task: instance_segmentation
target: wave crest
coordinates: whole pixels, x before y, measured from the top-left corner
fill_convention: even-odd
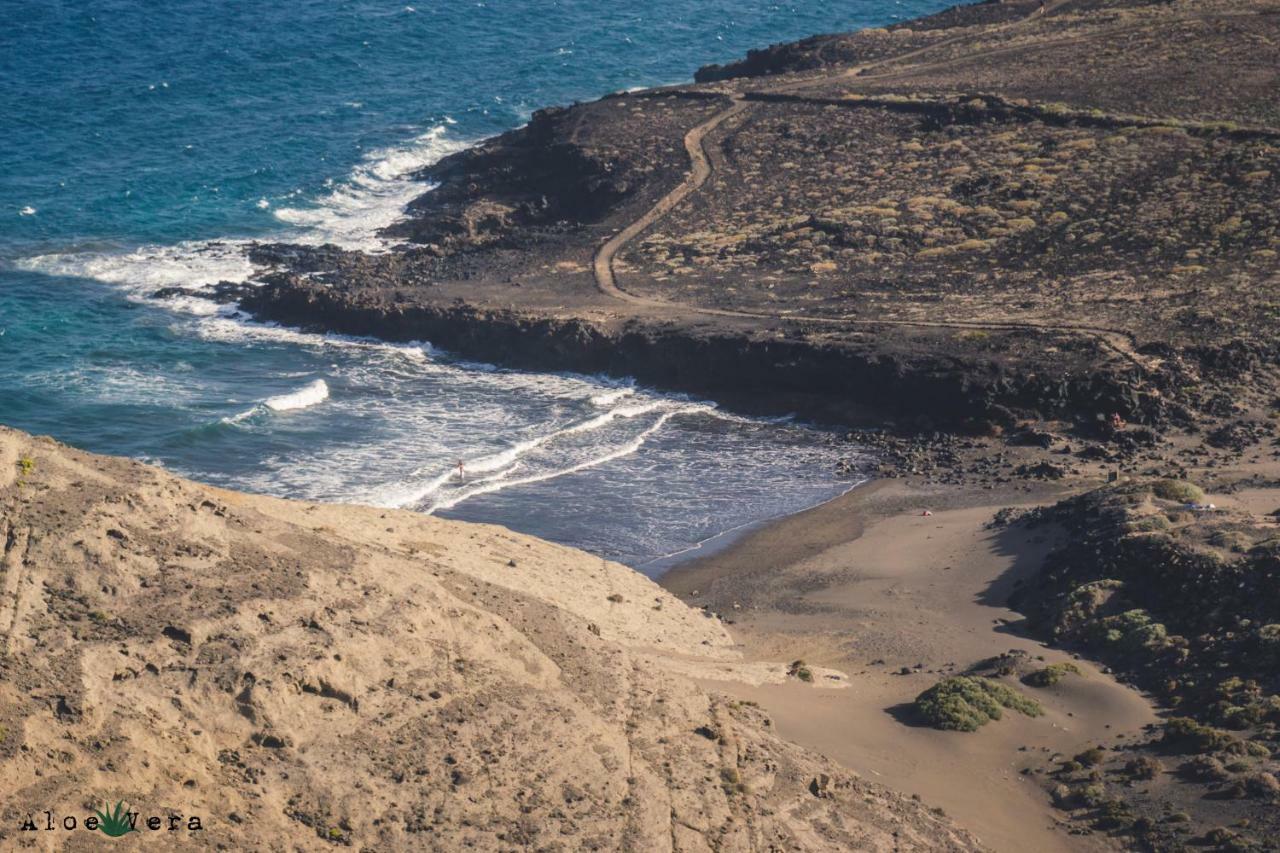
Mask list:
[[[407,143],[371,151],[353,170],[348,178],[311,206],[277,208],[273,215],[282,222],[307,229],[301,238],[305,242],[333,243],[347,248],[377,251],[387,248],[378,233],[402,216],[407,204],[431,187],[413,177],[417,171],[469,146],[471,142],[449,137],[446,124],[440,124]]]
[[[223,423],[238,424],[256,415],[267,412],[285,412],[312,407],[328,399],[330,391],[324,379],[317,379],[291,392],[266,398],[262,402],[243,412],[223,419]]]

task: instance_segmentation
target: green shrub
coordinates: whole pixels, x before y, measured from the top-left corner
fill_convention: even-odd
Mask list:
[[[1254,757],[1269,758],[1273,755],[1270,748],[1265,745],[1256,741],[1247,741],[1245,744],[1247,754]]]
[[[1265,663],[1273,666],[1280,665],[1280,624],[1273,624],[1260,625],[1256,630],[1256,639],[1259,655],[1263,658]]]
[[[1087,805],[1093,807],[1097,807],[1106,801],[1106,791],[1103,785],[1094,783],[1086,786],[1077,793],[1078,799]]]
[[[1022,682],[1030,686],[1039,688],[1048,687],[1056,684],[1069,674],[1081,674],[1079,667],[1072,662],[1063,662],[1050,665],[1028,674],[1022,678]]]
[[[1240,531],[1230,530],[1217,530],[1210,534],[1207,540],[1210,545],[1239,553],[1244,553],[1252,543],[1252,539]]]
[[[1182,480],[1164,479],[1152,484],[1152,492],[1158,497],[1166,500],[1175,501],[1179,503],[1200,503],[1204,498],[1204,492],[1198,487],[1191,483]]]
[[[1043,710],[1037,702],[1005,686],[986,678],[965,676],[947,678],[920,694],[915,701],[916,711],[935,728],[960,731],[974,731],[988,722],[1002,718],[1002,709],[1009,708],[1033,717],[1043,715]]]
[[[1231,853],[1238,851],[1246,851],[1252,848],[1251,844],[1237,833],[1225,827],[1218,827],[1207,832],[1203,839],[1205,844],[1216,850]]]
[[[1148,780],[1153,779],[1163,773],[1164,769],[1162,764],[1155,758],[1146,755],[1133,758],[1125,764],[1124,771],[1125,775],[1134,780]]]
[[[805,682],[813,682],[813,675],[811,670],[803,660],[797,660],[792,662],[788,669],[788,675],[799,679]]]
[[[1102,763],[1105,759],[1106,755],[1105,750],[1099,747],[1094,747],[1080,753],[1075,756],[1074,760],[1083,767],[1094,767]]]
[[[1094,640],[1132,653],[1161,648],[1167,644],[1168,632],[1164,625],[1154,621],[1148,611],[1138,608],[1099,620],[1089,628]]]
[[[1252,702],[1244,706],[1233,705],[1223,708],[1220,714],[1221,722],[1226,728],[1239,731],[1246,729],[1262,721],[1264,713],[1264,706],[1260,703]]]
[[[1165,531],[1171,529],[1172,525],[1168,518],[1162,514],[1153,514],[1125,522],[1125,531],[1131,533],[1139,533]]]
[[[1187,717],[1172,717],[1165,722],[1161,743],[1170,750],[1181,753],[1210,753],[1225,749],[1237,740],[1225,732],[1199,723]]]
[[[1251,774],[1245,781],[1245,787],[1250,796],[1259,799],[1273,801],[1280,797],[1280,781],[1270,772],[1261,771]]]
[[[1212,756],[1202,755],[1194,758],[1184,764],[1181,768],[1181,772],[1187,777],[1197,781],[1208,782],[1223,781],[1230,778],[1231,774],[1220,760]]]
[[[1094,825],[1099,829],[1112,830],[1123,829],[1132,825],[1134,817],[1131,807],[1121,799],[1109,799],[1102,802],[1098,805],[1099,813]]]

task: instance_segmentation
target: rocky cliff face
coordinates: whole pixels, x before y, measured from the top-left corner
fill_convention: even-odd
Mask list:
[[[760,712],[703,692],[663,663],[678,656],[682,671],[733,660],[732,641],[720,624],[624,567],[497,528],[441,521],[404,512],[295,503],[202,487],[137,463],[79,452],[5,429],[0,432],[0,539],[4,548],[0,613],[0,788],[4,793],[0,835],[6,848],[87,849],[100,842],[83,824],[94,808],[121,800],[139,816],[139,831],[171,849],[515,849],[566,850],[975,849],[976,841],[914,801],[888,792],[778,739]]]
[[[1071,341],[1046,353],[1045,334],[1014,331],[992,334],[968,344],[943,331],[950,353],[938,352],[937,334],[927,329],[908,334],[886,327],[852,341],[798,324],[781,330],[693,329],[677,324],[634,321],[623,326],[581,318],[549,318],[516,311],[400,300],[397,291],[367,287],[368,276],[357,275],[358,286],[319,284],[286,273],[248,294],[241,304],[261,319],[312,329],[404,341],[424,340],[469,358],[531,369],[564,370],[632,377],[656,386],[702,394],[745,411],[771,414],[793,412],[815,420],[849,424],[875,417],[899,418],[922,429],[942,428],[981,432],[1012,427],[1018,417],[1077,418],[1087,430],[1103,415],[1115,411],[1136,422],[1159,424],[1188,416],[1153,389],[1152,379],[1120,366],[1090,370],[1096,352]],[[1033,372],[1007,358],[1011,351],[1039,362]],[[1172,372],[1156,379],[1166,385],[1178,377]]]

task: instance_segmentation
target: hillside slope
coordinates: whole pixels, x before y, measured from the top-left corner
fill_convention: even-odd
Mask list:
[[[724,627],[627,568],[505,530],[369,508],[309,505],[203,487],[138,463],[77,452],[51,441],[0,428],[0,539],[4,544],[0,622],[0,789],[4,805],[0,840],[47,849],[97,849],[98,832],[44,829],[47,809],[56,823],[121,800],[142,817],[162,817],[165,848],[316,849],[332,844],[367,849],[711,850],[786,849],[975,849],[977,841],[911,799],[888,792],[776,738],[760,711],[706,694],[661,664],[677,658],[683,672],[737,657]],[[168,831],[170,814],[182,815],[180,830]],[[22,832],[28,814],[41,829]],[[194,814],[204,828],[185,829]]]

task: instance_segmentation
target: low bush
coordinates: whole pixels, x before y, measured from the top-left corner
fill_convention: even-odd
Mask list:
[[[1132,780],[1151,780],[1163,773],[1164,769],[1160,761],[1150,756],[1138,756],[1127,762],[1124,767],[1124,774]]]
[[[1023,683],[1033,687],[1042,688],[1051,686],[1056,684],[1069,674],[1079,675],[1081,671],[1078,666],[1070,662],[1063,662],[1050,665],[1030,673],[1022,678]]]
[[[956,676],[944,679],[918,696],[914,704],[919,715],[937,729],[961,731],[974,731],[991,720],[1000,720],[1005,707],[1033,717],[1043,715],[1043,710],[1039,703],[1003,685],[984,677]]]
[[[1245,780],[1245,789],[1251,797],[1270,801],[1280,798],[1280,781],[1271,772],[1259,771],[1248,776]]]
[[[1097,807],[1106,801],[1106,790],[1104,786],[1100,784],[1094,783],[1086,786],[1077,792],[1078,799],[1085,804],[1091,807]]]
[[[1135,519],[1125,523],[1125,530],[1129,533],[1139,533],[1162,532],[1171,529],[1172,525],[1167,516],[1160,514],[1152,514]]]
[[[1154,483],[1152,487],[1153,494],[1160,498],[1181,503],[1200,503],[1204,498],[1204,492],[1198,487],[1191,483],[1182,480],[1164,479]]]
[[[1094,767],[1102,763],[1105,759],[1106,755],[1105,750],[1100,747],[1094,747],[1080,753],[1075,756],[1074,761],[1084,767]]]
[[[1187,777],[1195,781],[1208,782],[1224,781],[1230,778],[1231,774],[1220,760],[1212,756],[1198,756],[1184,763],[1180,771]]]
[[[812,671],[803,660],[796,660],[790,664],[788,671],[788,675],[799,679],[805,682],[812,682],[813,678]]]
[[[1161,744],[1172,751],[1180,753],[1193,753],[1202,754],[1216,752],[1227,748],[1236,742],[1235,738],[1225,732],[1203,724],[1186,717],[1174,717],[1165,722]]]
[[[1110,799],[1102,802],[1098,805],[1099,813],[1094,822],[1097,828],[1107,830],[1119,830],[1129,828],[1134,823],[1134,815],[1131,807],[1121,799]]]

